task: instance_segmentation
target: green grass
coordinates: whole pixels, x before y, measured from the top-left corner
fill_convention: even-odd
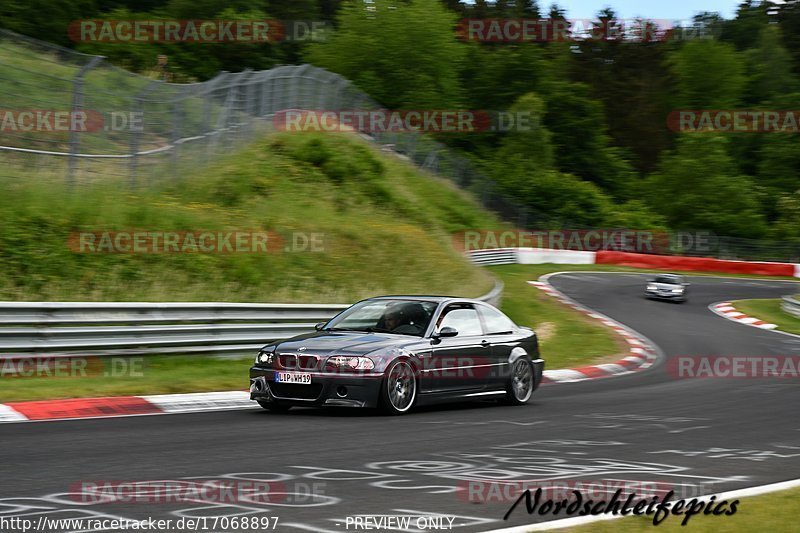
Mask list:
[[[0,402],[80,397],[92,397],[236,390],[245,390],[248,385],[248,369],[254,357],[224,358],[205,356],[144,356],[140,357],[87,360],[85,375],[69,376],[69,371],[57,376],[33,377],[0,376]]]
[[[20,179],[0,178],[4,193],[0,199],[0,300],[137,301],[348,302],[382,293],[432,293],[478,296],[491,290],[493,279],[483,270],[475,267],[451,247],[450,233],[470,228],[503,226],[496,218],[482,210],[470,196],[349,134],[280,134],[267,136],[198,172],[135,191],[116,181],[66,189],[61,179]],[[71,233],[83,231],[128,231],[132,230],[170,231],[239,230],[273,231],[289,239],[294,232],[323,234],[323,252],[307,252],[200,254],[143,254],[75,253],[67,245]]]
[[[781,299],[747,299],[733,302],[735,308],[745,314],[769,323],[773,323],[777,325],[779,330],[791,333],[800,334],[800,318],[795,317],[787,313],[781,309]]]
[[[656,531],[670,533],[690,531],[694,533],[747,533],[755,531],[796,531],[796,517],[800,509],[800,489],[792,489],[769,494],[743,498],[737,505],[737,512],[732,516],[695,515],[690,518],[686,526],[680,526],[683,518],[679,516],[670,516],[658,525]],[[591,523],[584,526],[558,530],[570,533],[617,533],[654,532],[652,517],[643,517],[639,516]]]

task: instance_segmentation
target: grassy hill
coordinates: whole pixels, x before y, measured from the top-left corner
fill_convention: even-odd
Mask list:
[[[497,227],[501,223],[481,209],[470,197],[445,182],[425,174],[394,155],[384,153],[351,134],[276,134],[267,136],[192,175],[177,176],[143,190],[130,190],[120,180],[67,189],[61,177],[36,176],[0,178],[3,193],[0,204],[0,300],[168,301],[290,301],[345,302],[381,293],[437,293],[477,296],[488,291],[493,283],[489,274],[468,264],[450,245],[449,233],[469,228]],[[266,230],[289,237],[293,232],[322,233],[323,252],[230,253],[224,254],[180,253],[75,253],[67,244],[74,231],[195,231]]]

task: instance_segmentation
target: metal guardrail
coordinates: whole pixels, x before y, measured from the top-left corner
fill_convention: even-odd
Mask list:
[[[125,302],[101,303],[67,302],[0,302],[0,325],[42,324],[46,325],[131,324],[151,324],[175,322],[210,323],[237,321],[277,322],[316,321],[329,318],[348,306],[344,304],[276,304],[210,303],[197,302],[183,303],[147,303]]]
[[[312,332],[315,324],[327,320],[347,308],[349,304],[255,304],[233,303],[126,303],[36,302],[0,302],[0,360],[38,355],[61,356],[143,355],[148,354],[231,354],[252,353],[269,341]],[[479,299],[499,306],[504,284],[498,281],[493,289]]]
[[[800,300],[796,299],[799,297],[786,296],[782,298],[783,301],[781,306],[782,310],[796,317],[800,318]]]
[[[472,263],[485,266],[494,265],[516,264],[518,262],[517,255],[517,250],[512,248],[502,248],[498,249],[471,250],[466,254]]]

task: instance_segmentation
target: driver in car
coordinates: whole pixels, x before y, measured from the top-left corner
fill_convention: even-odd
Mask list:
[[[410,306],[395,306],[387,309],[383,319],[385,329],[395,333],[408,334],[412,334],[416,335],[420,333],[423,326],[424,316],[424,311],[420,306],[420,309]]]

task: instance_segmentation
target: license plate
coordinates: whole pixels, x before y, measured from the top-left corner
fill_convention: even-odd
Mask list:
[[[300,384],[311,384],[311,373],[287,372],[275,372],[275,383]]]

